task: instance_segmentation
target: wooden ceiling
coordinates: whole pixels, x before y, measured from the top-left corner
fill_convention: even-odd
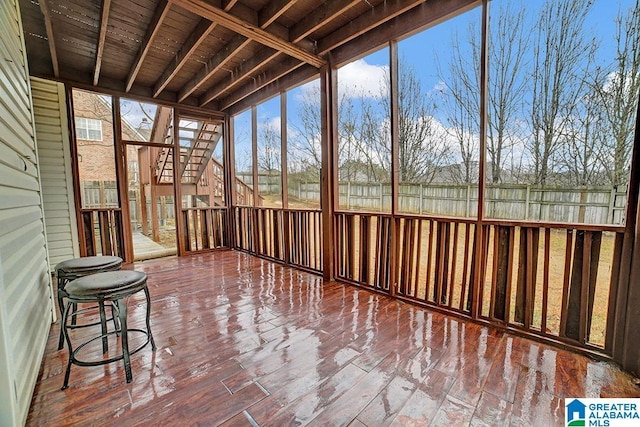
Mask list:
[[[478,5],[480,0],[263,0],[20,0],[30,70],[32,75],[69,82],[75,86],[124,94],[131,96],[233,113],[283,90],[319,75],[319,70],[330,61],[333,66],[356,58],[390,40],[411,33]]]

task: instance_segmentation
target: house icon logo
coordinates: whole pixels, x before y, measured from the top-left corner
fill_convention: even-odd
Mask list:
[[[578,399],[573,399],[570,403],[566,404],[565,410],[566,414],[566,426],[574,427],[579,426],[584,427],[586,424],[586,405]]]

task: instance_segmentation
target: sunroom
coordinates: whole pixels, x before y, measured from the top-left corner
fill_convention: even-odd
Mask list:
[[[522,0],[276,0],[6,0],[1,3],[0,122],[0,425],[126,424],[297,425],[563,425],[572,419],[565,408],[574,398],[639,397],[640,323],[640,1],[568,0],[529,2]],[[147,347],[132,356],[133,382],[126,383],[121,364],[72,368],[70,388],[60,391],[68,350],[56,350],[61,320],[56,301],[55,265],[68,259],[96,255],[122,257],[125,269],[147,273],[155,351]],[[143,320],[144,304],[134,297],[128,300],[132,325]]]

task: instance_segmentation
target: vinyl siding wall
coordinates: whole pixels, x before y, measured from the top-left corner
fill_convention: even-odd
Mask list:
[[[0,100],[0,426],[24,425],[45,345],[51,321],[51,294],[49,269],[48,265],[37,152],[28,74],[20,15],[17,0],[2,0],[0,4]]]
[[[52,81],[31,77],[31,83],[36,129],[37,144],[40,163],[40,168],[49,261],[53,270],[59,262],[79,256],[77,225],[75,219],[75,209],[73,193],[72,173],[64,85]]]

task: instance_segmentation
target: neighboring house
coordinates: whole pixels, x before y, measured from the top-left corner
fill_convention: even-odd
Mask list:
[[[97,94],[78,90],[74,90],[74,104],[78,160],[80,181],[115,181],[114,143],[112,111],[110,101]],[[130,124],[123,120],[122,127],[122,134],[124,139],[135,141],[142,141],[146,140],[142,134],[135,129]],[[127,155],[130,161],[137,158],[137,151],[135,147],[129,145]]]

